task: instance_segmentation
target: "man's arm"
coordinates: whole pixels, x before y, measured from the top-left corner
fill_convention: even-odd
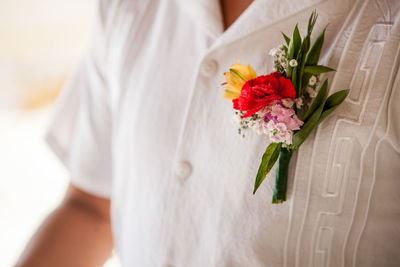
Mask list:
[[[21,267],[27,267],[36,266],[45,267],[49,266],[54,267],[70,266],[79,267],[101,266],[109,257],[113,248],[110,221],[110,201],[106,199],[100,198],[83,192],[70,184],[64,200],[61,204],[44,222],[32,238],[18,262],[16,266]]]

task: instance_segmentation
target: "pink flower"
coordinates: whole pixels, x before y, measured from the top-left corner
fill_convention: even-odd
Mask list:
[[[266,124],[266,131],[268,134],[271,141],[274,142],[288,144],[288,145],[292,144],[292,140],[293,132],[287,129],[286,125],[283,123],[276,123],[272,120],[267,123]]]
[[[294,110],[290,108],[287,108],[277,103],[273,103],[275,104],[270,105],[264,110],[265,112],[264,118],[265,122],[272,120],[277,123],[284,123],[286,126],[288,130],[299,130],[303,123],[295,114]]]
[[[288,145],[292,144],[293,130],[299,130],[303,123],[296,115],[294,110],[290,108],[285,107],[279,102],[274,102],[269,105],[265,108],[262,111],[264,115],[264,132],[269,135],[270,140],[273,142],[283,143]]]

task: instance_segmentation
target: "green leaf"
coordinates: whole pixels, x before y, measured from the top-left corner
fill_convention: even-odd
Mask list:
[[[296,25],[293,34],[292,39],[290,40],[288,52],[288,60],[290,60],[294,58],[296,58],[296,56],[300,48],[301,44],[301,39],[297,24]]]
[[[282,49],[284,50],[285,54],[286,56],[288,52],[288,47],[284,45]]]
[[[308,30],[306,36],[305,36],[301,45],[301,51],[303,52],[303,56],[302,60],[305,64],[305,58],[309,49],[310,49],[310,40],[313,29],[316,21],[317,17],[316,11],[314,10],[311,15],[308,22]]]
[[[300,96],[304,93],[302,93],[303,89],[303,84],[304,76],[306,76],[309,74],[304,74],[305,59],[309,48],[310,37],[306,36],[303,41],[302,46],[300,50],[299,54],[301,57],[298,56],[299,60],[298,61],[300,65],[299,67],[297,81],[298,79],[298,96]]]
[[[296,93],[296,98],[298,95],[298,91],[296,79],[297,79],[297,67],[293,67],[291,74],[291,79],[293,87],[294,86]]]
[[[301,44],[301,38],[299,30],[297,24],[296,25],[293,33],[293,37],[292,37],[294,41],[294,44],[297,51],[300,48]]]
[[[290,38],[282,32],[281,33],[283,36],[287,45],[289,45],[290,41]]]
[[[289,60],[293,58],[295,48],[294,47],[294,43],[293,39],[291,39],[289,44],[288,47],[288,55],[287,55]]]
[[[298,149],[300,146],[306,139],[310,134],[315,127],[319,124],[319,119],[321,115],[321,113],[323,109],[323,104],[321,104],[314,112],[309,119],[302,127],[299,131],[294,134],[292,141],[294,149]]]
[[[345,89],[347,90],[342,90],[335,93],[328,97],[324,103],[320,103],[319,107],[313,112],[311,116],[302,127],[299,131],[295,133],[292,140],[294,149],[298,149],[300,146],[306,139],[315,127],[320,123],[330,114],[342,103],[349,93],[349,89]],[[320,93],[323,88],[321,86]],[[313,102],[312,106],[315,103]]]
[[[303,117],[303,121],[306,121],[308,117],[312,115],[317,108],[322,105],[327,93],[328,81],[327,79],[326,79],[323,84],[314,100],[313,101],[311,105],[305,113]]]
[[[312,75],[307,73],[303,73],[302,78],[301,76],[302,87],[306,87],[302,85],[307,85],[309,83],[309,79],[310,79]],[[304,69],[303,70],[304,72]]]
[[[291,75],[294,76],[293,83],[293,85],[296,91],[296,97],[299,97],[301,94],[301,84],[300,80],[301,74],[301,70],[303,63],[303,52],[301,47],[297,55],[296,60],[298,64],[298,65],[294,71],[296,71],[296,73]]]
[[[348,95],[350,90],[348,89],[344,90],[342,90],[335,93],[328,97],[324,105],[324,107],[321,115],[319,120],[319,124],[321,122],[337,108],[345,99]]]
[[[332,71],[336,71],[333,69],[325,66],[319,65],[313,65],[311,66],[305,66],[304,71],[306,73],[313,74],[318,75],[316,74],[324,73]]]
[[[310,75],[308,74],[304,74],[304,69],[306,61],[306,58],[310,48],[310,40],[312,32],[318,16],[315,9],[312,13],[310,16],[308,23],[308,28],[306,36],[305,36],[301,45],[301,49],[300,50],[302,55],[298,62],[301,62],[298,73],[298,85],[299,95],[303,95],[303,84],[307,83],[310,77]]]
[[[318,62],[320,55],[321,50],[323,45],[324,39],[324,35],[326,30],[326,26],[314,42],[311,48],[308,52],[306,58],[306,65],[316,65]]]
[[[310,47],[310,37],[308,36],[306,36],[303,40],[300,51],[302,52],[302,56],[301,60],[305,62],[305,58]]]
[[[281,144],[279,143],[270,143],[270,144],[267,148],[262,158],[257,174],[254,187],[253,194],[255,194],[258,188],[265,178],[268,173],[274,165],[278,158],[279,154],[281,150]]]
[[[300,49],[301,43],[301,38],[297,24],[296,25],[293,34],[292,40],[293,38],[294,42],[294,51],[293,58],[297,58],[296,57]]]
[[[313,10],[311,15],[310,16],[308,23],[308,35],[311,35],[313,29],[315,24],[318,17],[318,14],[317,16],[316,10]]]

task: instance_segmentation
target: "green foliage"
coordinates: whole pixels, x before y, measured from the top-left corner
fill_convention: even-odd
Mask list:
[[[304,115],[303,120],[305,123],[300,130],[295,133],[293,137],[292,142],[293,149],[298,149],[310,134],[315,127],[317,126],[330,114],[343,102],[349,93],[349,89],[339,91],[331,95],[324,101],[327,93],[328,81],[326,80],[311,105]]]
[[[296,81],[297,77],[297,67],[293,67],[295,68],[292,68],[292,73],[291,80],[293,85],[295,85],[297,80]],[[296,89],[296,86],[295,87]]]
[[[305,73],[317,75],[323,73],[329,72],[332,71],[336,71],[333,69],[325,66],[319,65],[315,65],[311,66],[305,66],[304,71]]]
[[[320,123],[339,106],[345,99],[348,95],[350,91],[349,89],[345,89],[347,90],[342,90],[335,93],[330,96],[329,96],[324,105],[323,111],[320,117],[319,122]]]
[[[308,80],[312,76],[309,74],[319,74],[333,70],[324,66],[312,67],[318,63],[324,39],[325,28],[311,46],[311,35],[315,25],[318,16],[314,10],[311,15],[308,22],[307,32],[302,41],[297,25],[296,25],[291,39],[283,33],[282,34],[288,46],[287,56],[288,60],[294,59],[298,62],[298,66],[296,70],[289,66],[287,74],[292,81],[292,83],[296,91],[296,96],[298,97],[303,95],[303,85],[306,85]]]
[[[288,61],[295,59],[298,63],[297,67],[288,66],[287,76],[291,80],[296,92],[296,97],[303,97],[303,87],[307,84],[311,76],[333,71],[333,69],[321,65],[317,65],[320,55],[324,40],[326,26],[324,29],[318,36],[311,46],[311,35],[315,25],[318,16],[315,9],[309,17],[306,35],[305,35],[302,41],[299,31],[297,23],[296,25],[291,38],[290,38],[282,32],[282,35],[285,41],[288,46],[286,55]],[[324,107],[328,84],[326,79],[319,92],[309,108],[305,113],[303,119],[305,123],[300,130],[295,133],[293,137],[293,143],[292,147],[296,149],[300,146],[318,124],[321,120],[321,115],[324,114],[322,119],[332,112],[330,105],[332,98],[325,108],[325,105]]]
[[[279,143],[270,143],[270,144],[267,148],[262,158],[257,174],[254,187],[253,194],[255,194],[257,190],[260,185],[264,180],[266,176],[274,165],[277,160],[281,150],[281,144]]]
[[[298,149],[300,146],[306,139],[310,134],[314,128],[318,125],[320,116],[322,111],[323,107],[321,104],[313,113],[307,122],[303,125],[299,131],[294,134],[292,141],[292,145],[294,149]]]
[[[316,10],[313,10],[313,11],[310,17],[308,22],[308,26],[307,35],[310,36],[314,27],[315,24],[318,17],[317,12],[316,14]]]
[[[301,45],[301,39],[300,34],[298,28],[298,26],[296,25],[293,33],[292,38],[289,43],[288,48],[288,58],[289,60],[295,58],[298,52]]]
[[[299,148],[316,127],[340,105],[345,99],[349,93],[349,89],[336,92],[328,97],[328,81],[326,78],[317,95],[310,106],[305,112],[302,119],[304,123],[300,130],[296,131],[293,135],[291,149],[283,148],[280,143],[271,143],[266,150],[263,156],[258,170],[253,193],[254,194],[274,164],[278,161],[274,193],[272,203],[280,203],[286,200],[286,192],[288,172],[288,168],[291,156],[294,151]],[[318,75],[335,70],[329,67],[321,65],[317,65],[319,60],[324,41],[326,26],[312,44],[311,37],[318,15],[314,9],[309,19],[306,35],[302,39],[299,32],[298,25],[295,26],[291,39],[282,32],[286,44],[283,48],[288,62],[294,58],[297,62],[297,67],[287,66],[287,78],[291,80],[296,92],[296,97],[303,97],[303,92],[309,81],[312,75]]]
[[[296,25],[291,39],[289,43],[288,52],[288,60],[292,59],[296,59],[297,56],[299,52],[301,45],[301,37],[299,31],[298,26]],[[288,66],[288,77],[292,79],[293,68],[290,66]],[[296,82],[293,83],[296,89]]]
[[[325,32],[326,30],[326,26],[314,42],[309,51],[307,52],[305,60],[307,66],[308,65],[316,65],[318,62],[320,55],[321,50],[323,45]]]
[[[329,67],[321,65],[317,65],[319,60],[324,41],[326,26],[311,45],[311,35],[318,17],[316,11],[313,11],[308,21],[307,32],[302,41],[297,24],[295,27],[291,39],[283,33],[282,34],[288,46],[287,60],[296,59],[298,66],[293,68],[288,65],[288,77],[291,81],[296,91],[296,97],[302,97],[304,89],[312,75],[317,75],[335,70]],[[309,108],[304,114],[303,118],[304,124],[299,131],[294,134],[292,147],[296,149],[302,144],[316,126],[331,113],[342,103],[347,96],[349,91],[347,90],[340,91],[330,96],[326,99],[328,88],[328,82],[325,80],[316,97]]]
[[[326,97],[327,91],[328,82],[329,81],[325,80],[317,95],[313,101],[311,105],[308,109],[304,115],[302,119],[303,121],[307,121],[307,120],[320,105],[322,104]]]
[[[281,33],[284,38],[287,45],[289,46],[290,42],[290,38],[282,32]]]

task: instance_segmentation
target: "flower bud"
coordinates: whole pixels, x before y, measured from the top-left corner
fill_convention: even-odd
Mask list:
[[[289,61],[289,65],[292,67],[297,67],[298,66],[298,62],[294,59],[293,59]]]

